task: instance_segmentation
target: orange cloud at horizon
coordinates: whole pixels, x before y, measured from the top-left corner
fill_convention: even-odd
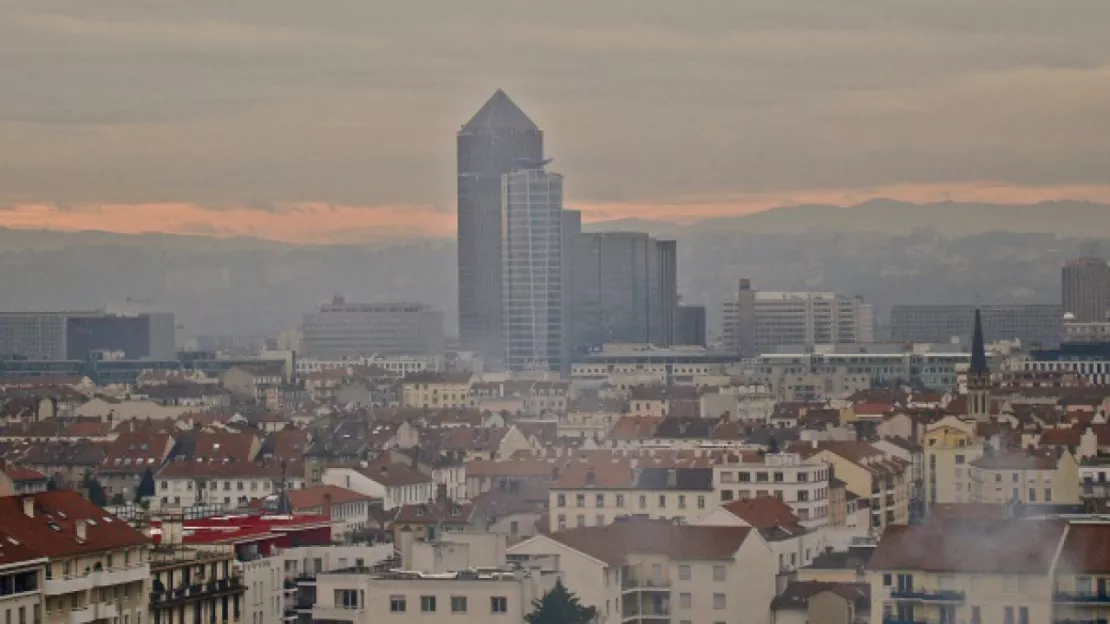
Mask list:
[[[455,234],[455,214],[429,205],[358,205],[313,203],[284,204],[268,209],[245,205],[214,207],[184,202],[170,203],[70,205],[64,207],[46,203],[16,205],[0,210],[0,227],[74,232],[90,230],[126,234],[160,233],[224,237],[245,236],[297,244],[354,244],[417,237],[449,237]],[[781,206],[803,204],[825,204],[848,206],[878,197],[917,203],[952,201],[1010,204],[1031,204],[1046,201],[1069,199],[1110,203],[1110,186],[1028,187],[986,182],[955,185],[904,185],[865,189],[816,189],[785,192],[742,193],[679,198],[666,201],[618,202],[571,202],[571,207],[581,210],[587,223],[632,218],[688,223],[713,218],[744,215]]]

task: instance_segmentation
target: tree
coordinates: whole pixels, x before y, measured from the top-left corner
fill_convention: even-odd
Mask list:
[[[597,615],[596,608],[581,605],[577,596],[567,590],[559,579],[554,587],[541,598],[533,601],[533,611],[524,617],[529,624],[586,624],[593,621]]]
[[[155,496],[155,485],[153,473],[148,467],[142,477],[139,485],[136,490],[135,499],[137,503]]]
[[[87,493],[87,498],[94,504],[100,507],[105,507],[108,503],[108,499],[106,493],[95,477],[91,469],[85,473],[83,486]]]

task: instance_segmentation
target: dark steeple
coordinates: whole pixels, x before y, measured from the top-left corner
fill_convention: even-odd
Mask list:
[[[989,373],[985,349],[980,310],[977,308],[974,315],[974,324],[972,344],[970,368],[969,372],[971,376],[980,377],[987,377]]]
[[[515,104],[503,90],[498,89],[471,119],[462,127],[462,132],[473,132],[502,130],[523,132],[540,130],[529,117]]]

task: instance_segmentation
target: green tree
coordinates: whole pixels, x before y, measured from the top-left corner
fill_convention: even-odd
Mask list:
[[[108,499],[106,493],[101,485],[95,477],[91,469],[85,473],[83,486],[87,493],[88,500],[99,507],[105,507],[108,503]]]
[[[533,611],[524,617],[529,624],[587,624],[596,618],[597,612],[595,608],[581,605],[577,596],[567,590],[559,579],[554,587],[541,598],[533,601]]]
[[[135,501],[137,503],[155,496],[155,483],[153,473],[148,467],[142,477],[139,485],[136,490]]]

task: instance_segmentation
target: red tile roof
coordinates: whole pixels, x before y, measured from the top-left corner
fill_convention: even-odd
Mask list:
[[[663,554],[674,560],[716,560],[731,559],[753,530],[749,527],[680,526],[666,521],[619,521],[604,526],[579,528],[549,534],[550,538],[571,548],[612,565],[621,565],[630,554]]]
[[[358,472],[370,479],[386,487],[395,487],[433,482],[433,478],[408,464],[394,463],[390,462],[387,458],[383,458],[369,464],[365,467],[357,468]]]
[[[475,507],[471,504],[458,504],[451,502],[433,502],[435,503],[403,505],[397,512],[393,519],[393,523],[416,524],[468,524],[473,518]]]
[[[1110,574],[1110,524],[1080,524],[1076,523],[1070,525],[1062,548],[1057,566],[1058,573],[1071,574],[1092,574],[1103,575]]]
[[[45,481],[49,478],[40,472],[20,466],[10,465],[3,468],[3,473],[7,475],[13,482],[36,481]]]
[[[651,438],[663,418],[650,416],[624,416],[617,420],[613,425],[607,435],[607,439],[620,440],[629,440]]]
[[[723,509],[757,529],[781,528],[793,533],[804,533],[797,516],[787,504],[775,497],[763,496],[755,498],[734,501],[721,506]]]
[[[322,485],[299,489],[289,489],[287,494],[294,511],[310,509],[323,509],[326,505],[326,497],[330,495],[332,505],[337,505],[371,500],[371,497],[334,485]]]
[[[933,521],[926,524],[889,526],[884,533],[868,566],[876,570],[891,570],[1001,574],[1048,574],[1067,526],[1066,521],[1011,519],[1003,521]]]
[[[93,504],[74,491],[63,490],[29,495],[0,497],[0,530],[5,532],[30,550],[48,557],[58,557],[142,545],[151,543],[150,539],[121,520]],[[82,541],[77,538],[77,522],[86,522],[86,539]],[[26,516],[24,503],[25,499],[34,499],[33,517]]]
[[[1055,470],[1058,464],[1058,458],[1054,452],[1050,450],[1046,453],[1041,451],[1033,452],[1006,450],[999,450],[984,455],[968,463],[974,467],[989,470]]]

